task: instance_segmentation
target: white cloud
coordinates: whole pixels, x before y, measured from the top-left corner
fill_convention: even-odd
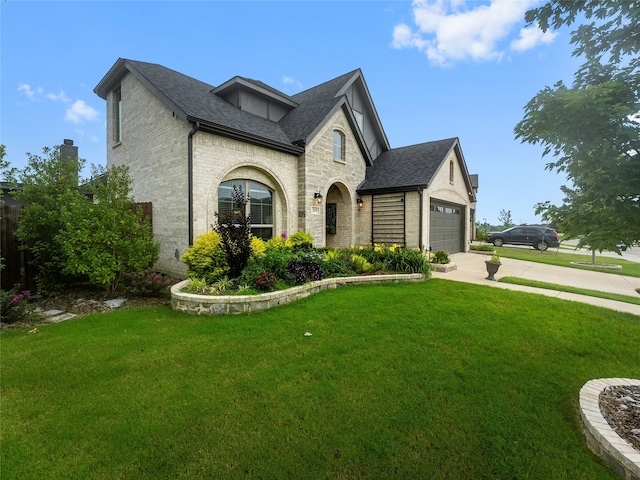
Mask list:
[[[23,93],[25,96],[31,100],[35,100],[37,96],[41,95],[43,91],[44,90],[40,87],[34,90],[29,84],[20,84],[18,87],[17,91]]]
[[[92,121],[97,120],[98,116],[98,111],[87,105],[81,100],[76,100],[66,111],[65,120],[74,123],[79,124],[85,121]]]
[[[68,98],[63,90],[59,90],[61,91],[57,94],[49,93],[46,94],[46,98],[53,101],[59,101],[64,102],[66,103],[71,101],[72,100]]]
[[[288,85],[293,85],[299,88],[303,88],[303,86],[301,82],[292,78],[293,77],[286,76],[282,76],[282,81],[285,85],[290,86]]]
[[[520,37],[510,43],[511,49],[520,52],[532,49],[541,44],[551,44],[557,35],[557,33],[550,30],[544,32],[537,26],[535,27],[528,27],[520,29]]]
[[[517,26],[524,23],[524,13],[540,0],[491,0],[480,4],[473,2],[468,6],[464,0],[414,0],[412,4],[415,27],[403,23],[394,27],[392,47],[400,49],[405,48],[416,48],[425,53],[431,62],[440,65],[446,65],[458,60],[493,61],[500,61],[505,53],[505,44]],[[543,35],[538,28],[523,28],[520,32],[520,37],[511,43],[511,48],[518,51],[529,49],[541,43],[551,43],[555,34]]]

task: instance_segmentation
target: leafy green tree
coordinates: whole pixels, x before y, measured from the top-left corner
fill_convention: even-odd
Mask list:
[[[61,245],[54,239],[65,226],[65,212],[80,204],[87,203],[88,199],[80,191],[78,185],[78,171],[84,164],[84,160],[63,158],[57,146],[52,148],[44,147],[42,156],[28,153],[28,164],[24,169],[16,174],[16,179],[23,184],[23,188],[14,192],[13,197],[23,205],[17,232],[18,237],[30,252],[34,263],[38,270],[36,282],[40,291],[51,291],[74,279],[64,275],[65,260]]]
[[[551,155],[555,159],[546,165],[546,169],[565,173],[570,183],[561,188],[565,196],[562,205],[556,206],[547,201],[536,204],[536,213],[565,232],[565,238],[580,238],[579,247],[587,246],[593,251],[612,250],[620,253],[617,245],[620,241],[629,245],[640,238],[640,55],[640,5],[639,1],[591,0],[569,2],[554,0],[526,13],[526,19],[529,24],[537,22],[543,30],[571,25],[579,19],[584,21],[572,33],[571,42],[575,47],[573,56],[583,56],[585,60],[574,76],[573,85],[567,86],[561,81],[540,91],[525,107],[525,116],[515,129],[516,137],[528,143],[544,146],[543,156]]]
[[[152,266],[157,260],[160,246],[154,242],[152,230],[148,219],[143,218],[141,211],[133,211],[133,200],[130,195],[131,183],[127,166],[116,166],[105,170],[93,166],[93,182],[88,186],[93,194],[93,201],[78,202],[63,212],[64,228],[60,230],[55,239],[60,246],[65,262],[63,273],[87,277],[92,284],[114,291],[119,287],[123,273],[140,272]]]
[[[501,223],[502,227],[503,230],[515,226],[514,222],[513,221],[511,211],[502,209],[498,217],[498,221]]]

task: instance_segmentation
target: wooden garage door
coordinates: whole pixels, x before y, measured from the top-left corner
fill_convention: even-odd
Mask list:
[[[405,245],[405,198],[404,191],[400,193],[382,194],[372,196],[373,228],[373,243],[377,244],[394,245],[392,244]]]
[[[431,199],[430,212],[430,244],[432,252],[443,251],[450,253],[454,253],[464,251],[464,229],[465,225],[464,216],[464,207],[460,205],[446,203]]]

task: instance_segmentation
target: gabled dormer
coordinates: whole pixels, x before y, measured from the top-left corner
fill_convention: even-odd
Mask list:
[[[276,122],[280,121],[287,113],[298,106],[298,103],[294,101],[287,95],[267,85],[262,82],[238,76],[236,76],[211,91],[213,93],[240,109],[269,120]]]

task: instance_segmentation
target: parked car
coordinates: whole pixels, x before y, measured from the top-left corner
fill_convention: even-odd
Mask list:
[[[497,247],[507,244],[520,245],[530,245],[539,250],[544,251],[551,247],[558,247],[560,243],[557,232],[551,228],[534,226],[516,226],[500,232],[489,232],[487,241]]]

